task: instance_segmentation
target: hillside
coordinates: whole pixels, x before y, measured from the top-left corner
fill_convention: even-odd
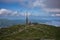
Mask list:
[[[60,27],[56,27],[56,40],[60,40]]]
[[[42,24],[37,24],[35,25],[26,25],[28,26],[24,25],[15,25],[8,28],[1,28],[0,31],[0,40],[34,40],[47,39],[55,39],[56,37],[56,28],[57,27],[48,25]]]

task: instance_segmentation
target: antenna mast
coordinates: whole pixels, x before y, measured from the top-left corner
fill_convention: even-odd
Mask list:
[[[26,25],[28,25],[28,12],[26,10]]]

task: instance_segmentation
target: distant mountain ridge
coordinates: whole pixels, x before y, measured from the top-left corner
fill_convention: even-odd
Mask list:
[[[1,18],[3,19],[0,19],[0,27],[6,27],[19,24],[25,24],[25,19],[14,19],[16,20],[5,19]],[[51,24],[51,26],[53,22],[53,25],[59,24],[58,23],[58,20],[53,21],[55,20],[43,20],[39,19],[41,20],[35,19],[37,20],[33,19],[29,19],[29,21],[33,22],[31,23],[36,23],[45,24],[49,24],[47,25]],[[56,21],[57,23],[55,23]]]
[[[0,27],[5,27],[15,25],[24,23],[24,21],[22,20],[14,20],[4,19],[0,19]]]

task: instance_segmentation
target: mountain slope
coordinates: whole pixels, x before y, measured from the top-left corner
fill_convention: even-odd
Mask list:
[[[34,24],[30,25],[26,25],[28,26],[24,25],[15,25],[8,28],[1,28],[0,31],[0,40],[23,40],[27,39],[25,40],[31,39],[29,40],[34,39],[46,39],[44,38],[48,39],[46,38],[51,39],[55,39],[55,34],[56,34],[55,30],[56,32],[55,26],[52,26],[43,24],[39,24],[35,25]]]

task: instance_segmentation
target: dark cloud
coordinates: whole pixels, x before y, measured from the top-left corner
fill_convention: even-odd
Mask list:
[[[48,8],[60,8],[60,0],[46,0],[44,3],[46,4]]]

